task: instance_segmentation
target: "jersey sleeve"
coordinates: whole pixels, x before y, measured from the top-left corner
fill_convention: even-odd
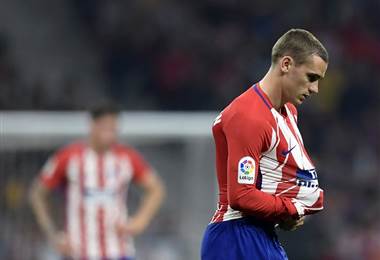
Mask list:
[[[66,178],[66,170],[69,158],[69,153],[68,149],[62,149],[50,157],[45,164],[41,170],[40,175],[40,180],[42,184],[46,187],[50,189],[56,188],[57,186],[61,185],[65,182]]]
[[[133,169],[133,175],[132,180],[137,183],[141,182],[145,177],[147,175],[151,173],[152,172],[152,168],[151,167],[143,157],[141,154],[136,151],[132,150],[129,153],[129,154]]]
[[[268,221],[278,221],[290,217],[298,217],[297,210],[290,199],[268,194],[258,189],[256,185],[258,180],[259,172],[259,163],[262,152],[269,148],[271,141],[272,128],[268,122],[245,118],[241,115],[235,115],[228,120],[223,128],[226,136],[228,148],[227,178],[228,200],[231,207],[244,213]]]

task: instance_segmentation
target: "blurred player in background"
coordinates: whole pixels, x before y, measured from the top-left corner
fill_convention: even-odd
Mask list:
[[[292,29],[279,38],[272,50],[272,65],[263,79],[234,100],[231,104],[224,109],[214,122],[213,132],[216,148],[216,163],[219,188],[219,199],[218,208],[204,235],[201,254],[203,260],[287,259],[286,254],[279,243],[274,229],[277,224],[284,230],[294,230],[303,224],[305,215],[313,214],[323,209],[323,191],[319,187],[317,175],[314,165],[305,149],[297,124],[297,111],[295,106],[300,105],[313,94],[318,93],[318,81],[324,77],[328,63],[328,54],[325,48],[310,32],[300,29]]]
[[[67,259],[133,259],[135,254],[132,238],[144,231],[161,204],[165,192],[160,180],[151,167],[135,150],[117,143],[118,108],[111,104],[104,104],[91,111],[91,124],[88,139],[66,146],[53,155],[44,166],[39,177],[34,183],[31,190],[31,201],[37,220],[48,239],[59,253]],[[48,210],[48,197],[51,190],[64,184],[66,192],[66,222],[63,231],[57,228]],[[126,195],[128,187],[131,182],[143,187],[144,196],[138,210],[132,217],[128,217],[126,202]]]

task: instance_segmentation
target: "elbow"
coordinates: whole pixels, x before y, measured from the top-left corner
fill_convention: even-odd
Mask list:
[[[164,184],[160,181],[159,180],[159,185],[157,185],[156,190],[156,196],[158,197],[159,201],[163,201],[165,199],[166,195],[166,189]]]
[[[35,183],[33,183],[33,184],[30,188],[28,192],[28,200],[29,204],[33,206],[38,198],[38,192],[35,186]]]
[[[243,202],[242,201],[241,197],[234,193],[230,193],[228,197],[229,205],[232,209],[240,211],[243,211],[245,208],[245,206]]]
[[[36,204],[40,201],[41,201],[44,196],[44,194],[40,185],[38,182],[38,181],[35,180],[31,186],[28,192],[28,201],[31,206],[37,205]]]
[[[151,186],[150,184],[149,192],[155,199],[159,204],[165,199],[166,195],[166,190],[165,186],[161,180],[160,178],[156,177],[156,178],[153,184]]]
[[[233,210],[242,211],[242,208],[239,202],[237,201],[231,201],[229,204],[230,206]]]

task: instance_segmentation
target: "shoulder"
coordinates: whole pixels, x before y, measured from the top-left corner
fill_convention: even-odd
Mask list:
[[[266,138],[270,138],[273,131],[273,126],[271,120],[265,116],[262,116],[262,114],[253,112],[250,113],[246,111],[238,110],[230,111],[227,117],[222,126],[223,132],[228,136],[235,138],[246,138],[246,140],[251,139],[258,137],[266,139]]]
[[[229,119],[224,126],[227,128],[236,128],[241,129],[241,132],[245,130],[251,133],[263,132],[267,132],[271,133],[273,128],[271,120],[265,117],[258,115],[241,112],[236,112],[231,115]]]
[[[56,152],[56,156],[62,159],[66,159],[74,155],[76,155],[82,151],[83,151],[85,147],[85,143],[81,141],[77,141],[69,144],[62,147]]]
[[[114,145],[112,151],[119,155],[121,155],[131,157],[133,157],[139,154],[137,150],[134,148],[128,145],[118,143]]]
[[[121,153],[125,154],[130,152],[133,149],[130,146],[118,143],[116,144],[112,147],[113,152],[117,153]]]
[[[224,126],[230,126],[242,128],[250,128],[250,130],[258,128],[263,129],[271,129],[271,127],[275,122],[272,114],[266,106],[261,104],[261,100],[253,99],[240,98],[235,100],[223,112],[223,116]]]

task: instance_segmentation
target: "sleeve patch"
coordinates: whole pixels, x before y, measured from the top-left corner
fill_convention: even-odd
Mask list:
[[[248,156],[245,156],[239,160],[238,167],[238,183],[243,184],[254,184],[255,180],[256,165],[255,161],[252,157]]]

